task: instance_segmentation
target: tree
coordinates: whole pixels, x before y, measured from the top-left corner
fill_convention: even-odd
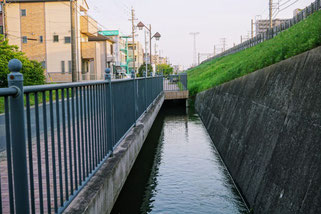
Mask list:
[[[29,60],[22,52],[18,51],[18,47],[17,46],[9,45],[7,40],[4,39],[3,35],[0,35],[0,88],[3,87],[8,87],[7,76],[9,74],[8,63],[11,59],[15,58],[21,61],[23,65],[23,67],[21,73],[23,74],[24,80],[24,85],[37,85],[44,84],[45,82],[45,78],[44,71],[40,63],[33,61]]]
[[[141,65],[138,71],[138,73],[137,77],[143,77],[143,75],[146,70],[146,65],[145,63]],[[150,76],[153,71],[153,69],[151,65],[149,63],[147,67],[148,72],[148,76]]]
[[[169,66],[171,65],[165,64],[161,64],[157,65],[157,73],[159,74],[163,74],[165,76],[172,74],[173,74],[173,67]]]

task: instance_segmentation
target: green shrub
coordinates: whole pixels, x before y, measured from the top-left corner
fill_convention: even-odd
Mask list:
[[[37,85],[44,84],[45,80],[44,71],[40,63],[33,61],[28,60],[28,58],[21,52],[17,50],[19,49],[15,46],[9,45],[7,40],[4,40],[3,35],[0,35],[0,88],[3,87],[7,87],[8,85],[7,80],[7,76],[9,73],[8,67],[8,63],[11,59],[15,58],[20,60],[22,62],[23,66],[21,73],[24,75],[24,85]]]
[[[303,21],[277,35],[275,38],[266,41],[255,46],[234,54],[216,59],[213,60],[200,65],[188,71],[188,85],[191,95],[192,95],[232,80],[281,61],[309,50],[321,45],[321,11],[320,11],[313,14]]]

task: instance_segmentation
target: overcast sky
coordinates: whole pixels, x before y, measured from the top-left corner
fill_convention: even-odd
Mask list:
[[[87,0],[90,8],[89,14],[108,30],[118,29],[124,34],[131,34],[130,10],[132,6],[135,10],[137,20],[136,25],[140,20],[145,24],[152,24],[153,32],[159,31],[162,36],[161,40],[157,42],[158,50],[161,50],[161,55],[169,57],[171,64],[177,64],[184,65],[186,68],[193,64],[193,37],[188,33],[193,32],[201,32],[197,39],[197,52],[204,53],[212,53],[215,44],[218,50],[222,48],[221,38],[226,38],[228,47],[232,47],[234,43],[239,44],[241,35],[246,36],[250,33],[251,27],[251,19],[255,19],[255,15],[261,15],[263,19],[268,18],[268,4],[269,0],[168,0]],[[284,10],[277,15],[277,18],[289,18],[293,16],[294,9],[299,8],[303,8],[315,1],[313,0],[280,0],[280,4],[285,4],[280,8]],[[144,32],[136,30],[141,42],[144,38]],[[296,3],[285,9],[284,8],[292,3]],[[274,0],[275,4],[279,1]]]

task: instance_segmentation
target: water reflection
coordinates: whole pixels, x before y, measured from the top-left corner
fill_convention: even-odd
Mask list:
[[[218,154],[199,117],[192,110],[187,115],[184,108],[178,108],[164,107],[159,115],[152,129],[121,193],[114,207],[112,213],[116,214],[155,213],[229,213],[246,213],[246,209],[225,168],[220,159]]]

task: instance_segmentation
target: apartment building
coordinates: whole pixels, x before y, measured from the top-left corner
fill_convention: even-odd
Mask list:
[[[255,25],[256,27],[256,35],[263,33],[265,33],[270,27],[270,20],[257,20]],[[272,22],[273,27],[278,26],[287,21],[287,19],[273,19]]]
[[[7,25],[6,32],[9,44],[18,46],[19,50],[25,53],[29,59],[41,62],[45,70],[47,81],[52,82],[71,82],[71,29],[70,0],[7,0],[6,9],[6,23]],[[89,8],[86,0],[77,0],[73,2],[75,21],[76,53],[78,78],[81,80],[82,62],[80,51],[81,51],[81,41],[87,40],[88,34],[91,35],[89,27],[86,32],[80,31],[81,17],[85,16]],[[93,20],[89,25],[97,25]]]
[[[131,59],[135,60],[135,68],[136,72],[139,68],[144,62],[144,52],[142,44],[139,42],[137,40],[133,46],[133,42],[129,41],[128,44],[128,55],[130,58]],[[132,61],[129,63],[130,71],[133,67],[133,63],[134,64]],[[134,50],[134,58],[133,55],[133,48]]]

